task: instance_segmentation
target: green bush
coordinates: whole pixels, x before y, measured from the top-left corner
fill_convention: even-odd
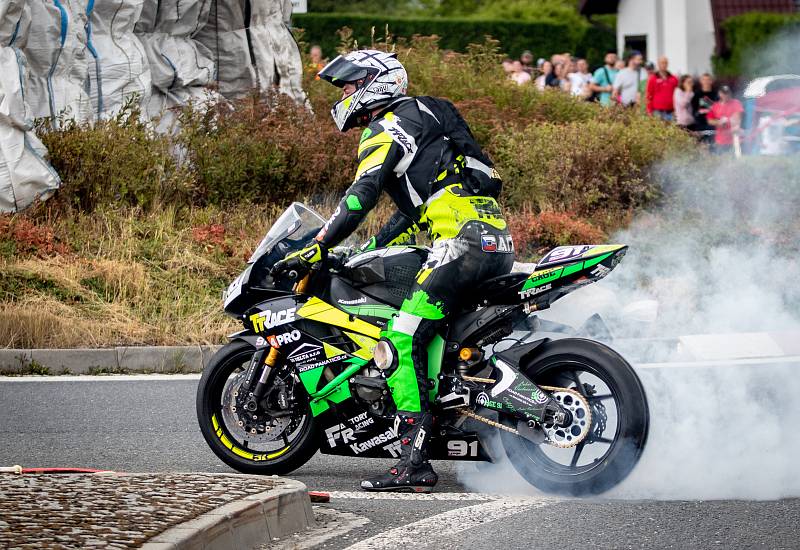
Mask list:
[[[308,74],[305,84],[314,111],[309,111],[281,96],[253,96],[228,104],[186,106],[179,116],[180,127],[173,136],[154,135],[134,112],[91,127],[67,122],[58,128],[42,126],[43,137],[65,185],[58,194],[65,202],[90,210],[98,205],[156,207],[168,201],[176,207],[253,203],[279,207],[297,199],[309,199],[328,204],[348,187],[355,171],[358,131],[338,132],[328,111],[340,91]],[[658,188],[648,172],[652,165],[666,156],[695,147],[690,137],[678,128],[624,109],[605,109],[554,90],[540,92],[532,86],[517,86],[502,75],[496,41],[471,46],[467,53],[442,52],[434,38],[422,37],[395,48],[410,72],[411,94],[440,96],[453,100],[484,147],[494,159],[505,183],[502,199],[511,211],[566,212],[590,218],[604,231],[623,221],[617,214],[638,207],[657,195]],[[173,159],[175,151],[181,152],[182,164]],[[549,234],[531,240],[557,239]]]
[[[37,134],[48,149],[50,161],[68,189],[58,195],[73,206],[90,211],[98,204],[127,204],[149,208],[165,202],[183,202],[190,192],[190,177],[186,169],[180,166],[173,153],[169,138],[154,132],[149,125],[142,122],[140,110],[132,102],[112,119],[94,123],[77,123],[73,120],[61,120],[55,123],[45,118],[37,122]]]
[[[372,28],[382,38],[388,25],[389,33],[397,37],[411,38],[416,35],[435,35],[439,37],[439,47],[464,53],[470,44],[483,42],[487,35],[499,40],[502,52],[514,57],[519,56],[523,50],[532,50],[537,57],[548,57],[553,54],[568,51],[583,56],[586,52],[576,50],[584,35],[584,28],[577,31],[567,23],[552,21],[532,21],[458,18],[400,17],[372,14],[314,13],[293,15],[293,25],[304,30],[304,38],[308,43],[319,44],[327,55],[332,57],[341,45],[336,32],[345,27],[352,29],[354,38],[360,46],[369,46],[373,41]],[[591,36],[603,36],[604,43],[608,42],[607,33],[601,30],[593,30]]]
[[[786,46],[780,47],[781,51],[772,56],[762,50],[768,47],[773,40],[781,35],[794,38],[794,53],[799,53],[796,39],[800,30],[800,14],[767,13],[763,12],[750,12],[727,19],[721,24],[729,50],[722,56],[717,56],[713,59],[715,74],[722,76],[752,76],[800,71],[798,57],[787,50]],[[771,59],[765,63],[765,53]]]
[[[182,127],[177,139],[184,148],[195,180],[195,202],[202,204],[227,204],[240,202],[286,204],[298,198],[340,193],[349,186],[359,136],[355,131],[345,135],[338,132],[327,113],[317,116],[282,96],[258,99],[254,97],[238,102],[233,110],[228,105],[208,106],[200,110],[190,106],[184,109],[181,118]]]
[[[650,118],[632,117],[628,120],[612,114],[585,122],[532,124],[523,129],[500,134],[488,145],[505,181],[503,196],[504,203],[512,210],[565,211],[588,217],[604,216],[612,220],[614,214],[641,207],[657,197],[659,191],[649,173],[651,167],[665,157],[692,151],[697,146],[689,136],[676,128]]]

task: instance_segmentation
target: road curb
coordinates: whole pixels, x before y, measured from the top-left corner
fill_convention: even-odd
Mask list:
[[[0,349],[0,374],[90,374],[113,373],[200,373],[221,346],[197,346],[123,346],[112,348],[90,349]]]
[[[306,486],[298,481],[282,478],[282,486],[229,503],[186,522],[176,525],[149,540],[140,547],[145,550],[205,550],[250,549],[259,547],[272,540],[279,539],[315,526],[313,513]]]

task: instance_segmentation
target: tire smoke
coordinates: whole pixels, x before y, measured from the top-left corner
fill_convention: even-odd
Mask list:
[[[603,497],[646,499],[768,499],[800,496],[800,472],[796,463],[800,449],[800,289],[800,158],[726,158],[702,156],[690,159],[677,159],[661,165],[655,173],[665,193],[660,206],[638,217],[628,229],[612,236],[610,241],[631,245],[627,256],[605,280],[568,295],[539,317],[579,327],[592,313],[601,313],[615,339],[610,344],[634,365],[646,389],[650,410],[650,434],[642,459],[628,478]],[[505,460],[489,466],[461,466],[460,480],[473,490],[515,493],[536,493]],[[505,454],[499,444],[492,448],[497,457]]]

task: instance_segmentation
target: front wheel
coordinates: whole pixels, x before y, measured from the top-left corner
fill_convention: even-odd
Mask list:
[[[591,427],[588,435],[576,445],[560,448],[544,443],[540,445],[509,432],[500,431],[501,441],[514,468],[530,483],[544,492],[576,496],[602,493],[621,482],[633,469],[643,450],[649,426],[649,413],[644,390],[634,370],[620,355],[606,346],[590,340],[569,338],[548,342],[539,349],[537,354],[529,363],[520,366],[526,376],[540,386],[554,386],[578,391],[588,402],[591,410]]]
[[[197,416],[202,435],[215,454],[228,465],[240,472],[251,474],[280,475],[292,472],[307,462],[318,450],[315,422],[307,403],[297,406],[289,415],[272,416],[261,407],[270,407],[269,398],[264,399],[256,411],[248,412],[238,405],[237,399],[255,348],[246,342],[236,341],[226,345],[216,353],[204,371],[198,386],[196,401]],[[276,372],[276,379],[280,378],[287,384],[295,383],[290,367],[286,366]]]

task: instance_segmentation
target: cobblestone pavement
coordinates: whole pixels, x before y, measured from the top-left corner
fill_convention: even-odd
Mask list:
[[[215,474],[103,474],[86,474],[0,475],[0,548],[8,549],[45,548],[134,548],[169,528],[235,500],[271,489],[276,486],[276,480],[262,477]]]

